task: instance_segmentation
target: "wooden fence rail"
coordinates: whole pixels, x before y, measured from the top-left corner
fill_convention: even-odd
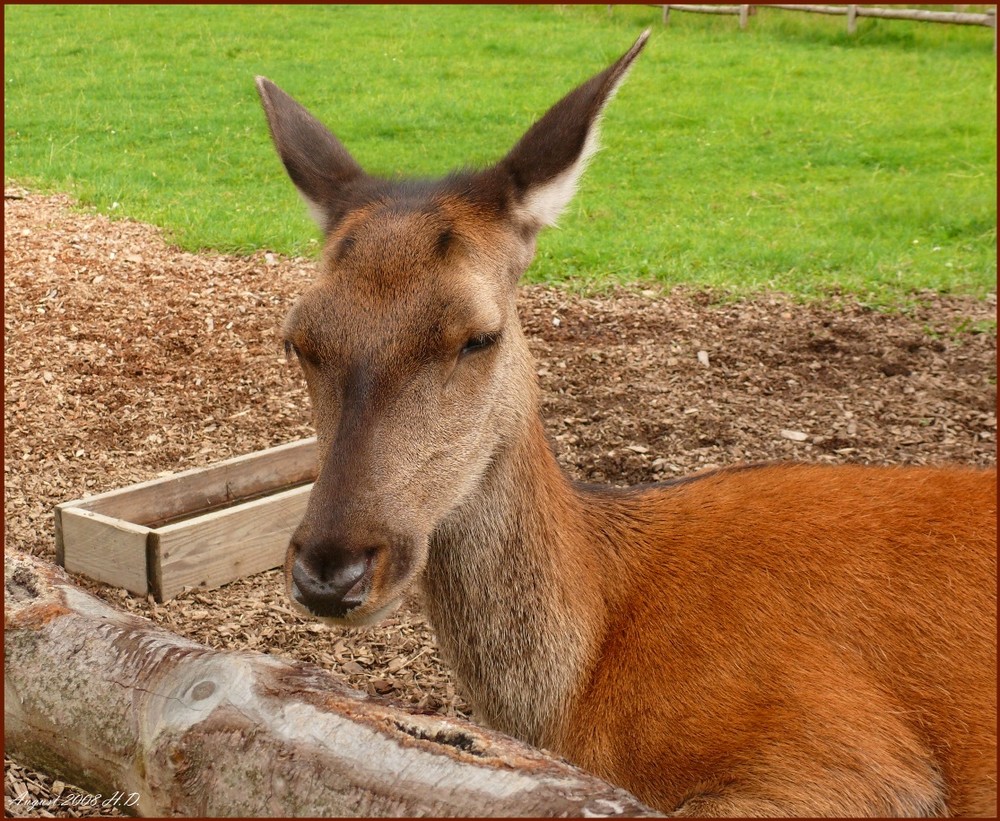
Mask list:
[[[746,28],[750,17],[755,14],[757,8],[766,8],[832,15],[845,15],[847,20],[847,31],[851,34],[856,32],[857,18],[862,17],[919,21],[952,24],[985,26],[993,29],[993,52],[996,53],[996,7],[985,13],[973,13],[965,11],[946,11],[915,9],[894,7],[890,8],[865,6],[849,4],[834,5],[753,4],[723,5],[649,4],[662,9],[664,24],[668,23],[670,11],[738,15],[741,30]],[[608,5],[609,13],[614,5]]]

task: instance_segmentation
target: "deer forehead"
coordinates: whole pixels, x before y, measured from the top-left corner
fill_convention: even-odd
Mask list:
[[[364,206],[351,213],[337,230],[331,233],[326,242],[324,268],[329,272],[344,271],[368,280],[374,285],[384,285],[394,290],[421,273],[441,270],[458,251],[454,225],[447,215],[432,203],[411,203],[391,201]]]
[[[362,282],[373,291],[399,297],[415,291],[435,293],[435,289],[470,289],[479,284],[475,279],[475,274],[501,276],[508,258],[516,252],[514,239],[490,213],[454,197],[416,199],[399,198],[370,203],[354,209],[328,237],[324,247],[323,272],[336,277],[349,277]]]
[[[514,314],[514,291],[493,254],[481,252],[474,238],[443,215],[421,211],[381,209],[355,215],[327,239],[320,277],[305,291],[286,318],[284,336],[314,360],[345,360],[382,351],[396,359],[446,357],[473,335],[500,331]]]

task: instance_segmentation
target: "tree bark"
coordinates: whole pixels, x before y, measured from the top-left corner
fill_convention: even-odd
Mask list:
[[[145,619],[116,610],[74,586],[62,570],[23,553],[9,552],[5,559],[5,739],[8,752],[24,763],[85,787],[129,811],[148,816],[520,816],[656,815],[631,795],[536,749],[466,722],[418,714],[398,705],[354,691],[320,668],[253,653],[219,652],[162,630]]]

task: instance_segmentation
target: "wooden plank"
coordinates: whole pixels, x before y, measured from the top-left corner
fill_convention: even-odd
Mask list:
[[[70,505],[136,524],[155,526],[179,517],[207,510],[280,487],[314,481],[316,474],[317,453],[315,436],[266,450],[233,458],[207,467],[198,468],[75,501]]]
[[[214,588],[239,578],[283,565],[289,539],[303,516],[312,484],[288,490],[154,530],[151,536],[151,589],[159,602],[177,595],[185,587]]]
[[[144,595],[152,593],[161,601],[174,595],[186,586],[212,587],[282,564],[289,537],[303,514],[317,466],[316,441],[314,437],[57,506],[55,512],[57,560],[70,571]]]
[[[756,4],[762,8],[768,8],[815,13],[835,15],[847,14],[847,6],[823,5],[805,5],[783,4]]]
[[[973,13],[964,13],[902,8],[887,8],[858,6],[857,11],[858,16],[888,19],[898,19],[916,21],[924,21],[965,25],[990,25],[987,14]]]
[[[892,8],[861,6],[853,6],[856,17],[866,17],[934,22],[956,24],[989,26],[991,14],[969,13],[902,8]],[[834,15],[849,14],[849,5],[777,4],[756,4],[758,7]],[[674,6],[683,9],[692,7]]]
[[[675,10],[698,13],[721,14],[740,14],[740,5],[686,5],[670,4],[670,9]]]
[[[125,522],[88,510],[65,506],[60,512],[63,546],[63,563],[67,571],[81,574],[101,582],[126,589],[135,594],[145,596],[149,591],[147,577],[147,541],[149,528]]]
[[[55,524],[55,551],[56,563],[61,566],[65,566],[64,553],[64,542],[62,528],[62,509],[71,506],[70,503],[64,503],[56,506],[54,514]]]

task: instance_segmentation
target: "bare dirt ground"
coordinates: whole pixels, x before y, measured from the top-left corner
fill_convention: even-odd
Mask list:
[[[703,293],[634,289],[590,298],[529,286],[522,292],[521,315],[536,356],[546,424],[561,463],[575,479],[620,484],[654,481],[717,465],[776,459],[884,463],[995,463],[996,384],[995,294],[985,299],[915,294],[905,312],[875,312],[847,298],[804,306],[778,294],[731,302]],[[311,435],[309,406],[301,378],[281,350],[279,326],[294,298],[313,276],[312,262],[261,253],[249,258],[189,254],[171,248],[154,228],[71,210],[69,199],[9,190],[5,197],[5,544],[54,558],[54,504]],[[446,714],[466,715],[466,707],[438,656],[431,630],[416,600],[375,629],[334,631],[298,617],[286,603],[274,570],[212,591],[191,591],[161,606],[82,579],[80,583],[104,599],[213,647],[256,650],[322,664],[358,687]],[[69,786],[6,760],[5,803],[7,815],[59,817],[102,814]]]

